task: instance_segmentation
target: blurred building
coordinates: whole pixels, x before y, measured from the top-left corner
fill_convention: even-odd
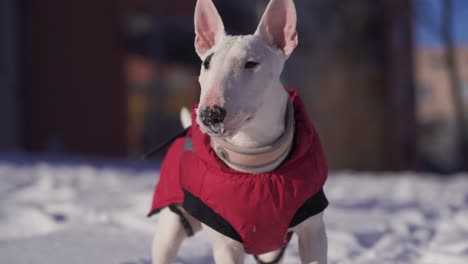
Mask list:
[[[9,16],[2,16],[9,28],[0,27],[0,34],[10,40],[7,44],[0,47],[0,54],[11,54],[7,64],[19,62],[19,86],[0,75],[0,82],[9,84],[6,95],[21,102],[15,106],[2,106],[11,117],[5,133],[18,148],[29,151],[72,153],[111,156],[122,156],[144,152],[180,130],[179,111],[182,106],[190,106],[197,102],[199,91],[197,78],[201,62],[194,52],[193,12],[196,0],[150,1],[69,1],[33,0],[29,1],[8,1],[15,6],[14,16],[20,17],[19,26]],[[296,0],[300,44],[286,65],[283,77],[285,85],[299,90],[322,138],[332,169],[380,170],[414,168],[416,157],[416,132],[412,58],[411,0]],[[214,0],[229,34],[250,34],[254,32],[267,4],[268,0]],[[15,58],[14,48],[20,46],[20,58]],[[15,45],[15,34],[19,34],[20,45]]]
[[[298,25],[300,45],[288,62],[284,70],[285,83],[298,89],[305,98],[308,109],[322,138],[331,168],[338,169],[373,170],[405,169],[415,169],[417,163],[415,109],[412,60],[412,18],[411,1],[402,0],[394,1],[389,0],[373,1],[360,0],[340,1],[317,1],[295,1],[298,8]]]
[[[411,0],[389,1],[376,1],[356,0],[344,2],[315,0],[311,1],[296,1],[298,13],[298,27],[300,44],[285,68],[283,77],[285,85],[298,89],[305,99],[309,111],[322,137],[332,169],[401,169],[414,168],[416,157],[414,101],[412,63]],[[136,150],[155,145],[180,129],[178,114],[181,106],[194,104],[198,97],[197,77],[200,63],[193,49],[193,12],[196,0],[175,0],[177,1],[155,3],[150,14],[154,27],[150,32],[156,36],[152,52],[141,52],[159,69],[153,88],[146,89],[149,99],[147,112],[140,112],[139,118],[132,114],[133,119],[148,121],[139,123],[135,140],[129,140],[140,145],[130,148]],[[250,34],[254,32],[268,1],[236,1],[218,0],[214,1],[223,19],[228,34]]]
[[[429,167],[442,171],[448,171],[457,167],[459,162],[458,135],[454,104],[454,97],[452,88],[449,79],[445,49],[442,47],[420,47],[416,49],[415,59],[417,87],[417,99],[418,103],[417,114],[420,130],[419,146]],[[462,98],[465,104],[466,109],[468,109],[468,47],[460,47],[456,49],[456,60],[462,91]]]

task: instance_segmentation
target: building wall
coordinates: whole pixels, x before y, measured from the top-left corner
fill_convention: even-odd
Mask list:
[[[22,16],[24,20],[26,32],[25,45],[25,74],[28,80],[25,84],[26,124],[26,143],[28,150],[109,156],[121,156],[127,154],[127,107],[123,63],[124,40],[122,23],[123,19],[121,7],[113,0],[87,1],[75,0],[71,1],[34,0],[26,2]]]
[[[5,0],[0,2],[0,151],[6,151],[19,150],[20,146],[21,134],[20,125],[21,107],[18,72],[19,72],[19,39],[18,30],[19,32],[17,0]]]

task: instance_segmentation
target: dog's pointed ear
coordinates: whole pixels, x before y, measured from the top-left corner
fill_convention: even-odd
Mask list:
[[[297,19],[295,6],[293,0],[271,0],[266,9],[255,33],[255,34],[260,36],[271,46],[282,51],[286,56],[290,55],[298,43],[296,28]]]
[[[195,9],[195,14],[194,18],[195,26],[195,31],[196,35],[195,40],[195,46],[197,54],[202,58],[206,57],[206,52],[212,48],[216,43],[220,41],[225,34],[224,26],[221,18],[216,8],[211,0],[198,0]]]

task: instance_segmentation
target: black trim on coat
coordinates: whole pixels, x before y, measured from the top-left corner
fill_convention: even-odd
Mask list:
[[[226,220],[205,204],[204,202],[194,195],[186,190],[184,190],[184,201],[182,205],[185,210],[196,219],[209,226],[218,232],[231,238],[239,242],[243,242],[241,237],[232,225]],[[290,228],[299,224],[310,217],[318,214],[325,210],[328,205],[328,201],[322,189],[319,190],[319,191],[307,200],[298,210],[292,219],[289,226]]]
[[[223,217],[218,214],[197,197],[184,189],[184,201],[182,205],[183,207],[188,213],[201,222],[209,226],[220,233],[229,237],[239,242],[244,243],[241,237],[229,222],[226,221]]]
[[[174,203],[167,206],[171,211],[179,216],[180,220],[181,223],[185,230],[188,237],[190,237],[194,235],[194,231],[192,226],[183,213],[177,206],[180,206],[180,204],[176,204]],[[155,209],[148,214],[147,217],[151,217],[156,214],[160,212],[163,208],[159,208]]]
[[[323,191],[322,187],[318,192],[306,201],[298,210],[292,219],[289,226],[290,228],[295,226],[301,223],[310,217],[318,214],[325,210],[329,204],[327,199]]]
[[[159,145],[155,147],[155,148],[143,155],[142,159],[144,160],[148,160],[149,159],[155,155],[159,154],[163,151],[170,147],[173,142],[179,138],[186,136],[187,133],[191,127],[192,126],[189,127],[184,129],[179,132],[178,133],[167,140],[166,140]]]
[[[194,235],[194,231],[192,226],[183,213],[178,207],[179,206],[175,204],[171,204],[170,206],[169,204],[169,209],[174,213],[178,215],[181,223],[185,230],[188,237],[190,237]]]

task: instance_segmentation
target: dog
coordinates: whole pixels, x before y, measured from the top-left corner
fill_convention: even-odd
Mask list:
[[[270,0],[254,35],[230,36],[225,34],[223,22],[212,0],[198,0],[195,9],[195,49],[202,61],[199,79],[201,90],[199,105],[190,112],[187,108],[181,111],[181,121],[187,132],[174,141],[163,162],[160,179],[153,200],[152,214],[159,213],[159,219],[153,241],[152,256],[154,264],[173,263],[183,239],[203,229],[212,242],[213,254],[216,264],[243,263],[245,252],[253,254],[259,263],[279,263],[293,232],[298,238],[301,263],[327,263],[327,241],[323,213],[328,204],[322,190],[327,176],[326,162],[318,137],[309,121],[299,97],[295,91],[285,89],[279,80],[285,62],[298,44],[296,28],[296,12],[293,0]]]

